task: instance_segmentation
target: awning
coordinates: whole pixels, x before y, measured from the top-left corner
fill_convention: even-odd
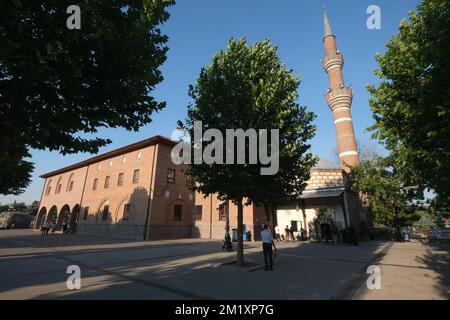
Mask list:
[[[314,191],[307,191],[302,194],[300,198],[303,199],[307,199],[326,198],[332,198],[341,196],[344,192],[344,190],[326,190],[320,191],[316,190]]]

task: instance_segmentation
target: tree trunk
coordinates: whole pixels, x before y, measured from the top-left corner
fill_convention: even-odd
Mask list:
[[[264,204],[265,218],[265,219],[264,223],[269,224],[270,222],[270,217],[269,206],[266,204]]]
[[[238,230],[237,251],[237,265],[240,266],[244,266],[244,258],[243,237],[243,208],[242,199],[237,200],[238,211],[237,216]]]

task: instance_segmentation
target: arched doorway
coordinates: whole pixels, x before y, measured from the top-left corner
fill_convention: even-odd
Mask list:
[[[61,230],[63,226],[63,224],[67,226],[69,221],[70,221],[70,208],[67,204],[63,206],[59,213],[57,223],[56,230]]]
[[[165,223],[185,223],[190,221],[190,217],[191,215],[188,204],[182,199],[176,199],[169,203],[166,210],[165,219]]]
[[[333,209],[331,208],[327,208],[325,209],[321,209],[319,210],[319,214],[316,220],[316,224],[319,230],[320,236],[320,242],[324,242],[332,241],[334,222],[334,217],[335,213]]]
[[[52,223],[56,224],[57,218],[57,208],[56,206],[52,206],[50,210],[47,215],[46,221],[50,223],[51,225]]]
[[[72,212],[69,224],[69,228],[73,228],[78,222],[80,210],[80,207],[77,203],[72,210]]]
[[[45,207],[42,207],[37,216],[36,222],[35,225],[35,230],[39,230],[44,222],[47,211]]]

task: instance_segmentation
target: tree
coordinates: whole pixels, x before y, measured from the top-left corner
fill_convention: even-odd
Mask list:
[[[154,87],[164,79],[159,68],[166,58],[168,37],[160,33],[158,26],[169,18],[166,7],[173,4],[174,0],[94,1],[82,0],[77,2],[81,10],[81,29],[69,30],[66,23],[71,14],[66,13],[68,5],[65,1],[47,0],[35,1],[5,0],[0,3],[2,22],[0,26],[0,146],[0,194],[18,194],[28,185],[33,165],[27,160],[29,148],[55,150],[65,154],[79,152],[97,152],[99,147],[109,144],[111,140],[91,136],[101,127],[122,127],[133,131],[151,122],[151,115],[164,107],[164,103],[157,102],[150,94]]]
[[[26,147],[11,143],[5,146],[9,149],[0,150],[0,193],[5,195],[12,194],[16,195],[22,193],[27,186],[29,185],[32,171],[34,167],[33,163],[24,159],[29,157],[30,155]],[[8,140],[12,143],[10,137],[4,136],[6,137],[0,136],[0,141]],[[1,118],[0,122],[2,122]]]
[[[358,164],[353,166],[346,179],[346,187],[348,191],[361,197],[364,203],[373,215],[373,219],[376,223],[388,226],[394,224],[398,229],[401,224],[408,224],[420,217],[415,215],[415,209],[412,200],[415,195],[415,190],[404,186],[402,177],[396,173],[390,165],[388,159],[377,157],[372,160],[363,160]]]
[[[306,142],[315,134],[315,127],[311,124],[315,116],[304,107],[297,104],[298,95],[297,90],[301,80],[282,64],[277,54],[277,48],[272,46],[269,40],[249,46],[245,39],[237,40],[231,38],[226,51],[221,50],[214,56],[210,65],[202,69],[195,85],[190,86],[189,94],[193,101],[188,108],[188,117],[184,123],[179,122],[180,127],[190,132],[192,147],[202,146],[203,150],[207,144],[205,140],[198,141],[193,134],[196,121],[202,121],[202,130],[215,129],[223,136],[227,136],[227,129],[240,129],[244,132],[263,129],[279,129],[279,138],[268,138],[267,154],[275,155],[279,161],[279,169],[274,175],[262,175],[261,170],[265,165],[261,164],[261,156],[257,164],[250,164],[250,160],[238,165],[237,143],[234,143],[232,164],[226,164],[219,161],[209,164],[204,162],[192,165],[189,171],[196,181],[196,190],[206,195],[215,194],[221,201],[230,201],[238,206],[238,238],[237,265],[244,265],[242,233],[243,233],[243,204],[271,204],[288,197],[297,198],[305,187],[309,176],[309,171],[315,162],[315,158],[308,152],[310,145]],[[251,153],[260,155],[262,138],[260,133],[257,147],[251,148],[250,139],[245,139],[245,158],[250,159]],[[212,155],[227,154],[226,145],[212,151]],[[279,153],[276,147],[277,142]]]
[[[392,164],[398,174],[402,175],[403,182],[407,185],[427,187],[435,192],[441,204],[450,204],[450,126],[450,60],[448,56],[450,48],[450,2],[446,0],[424,0],[418,7],[418,11],[409,13],[410,21],[401,21],[399,33],[388,42],[386,54],[376,56],[380,68],[375,73],[382,81],[376,86],[368,86],[371,96],[370,103],[376,123],[371,129],[374,133],[373,137],[379,139],[391,153]]]

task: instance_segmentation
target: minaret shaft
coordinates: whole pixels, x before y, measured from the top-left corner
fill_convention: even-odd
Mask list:
[[[339,156],[342,169],[348,172],[350,167],[358,163],[359,161],[350,108],[351,108],[353,95],[351,88],[345,86],[342,71],[344,64],[344,56],[337,51],[336,39],[331,29],[327,13],[324,7],[324,43],[326,56],[322,59],[324,68],[328,75],[329,85],[330,86],[326,96],[327,103],[333,113],[334,121],[336,132]]]

